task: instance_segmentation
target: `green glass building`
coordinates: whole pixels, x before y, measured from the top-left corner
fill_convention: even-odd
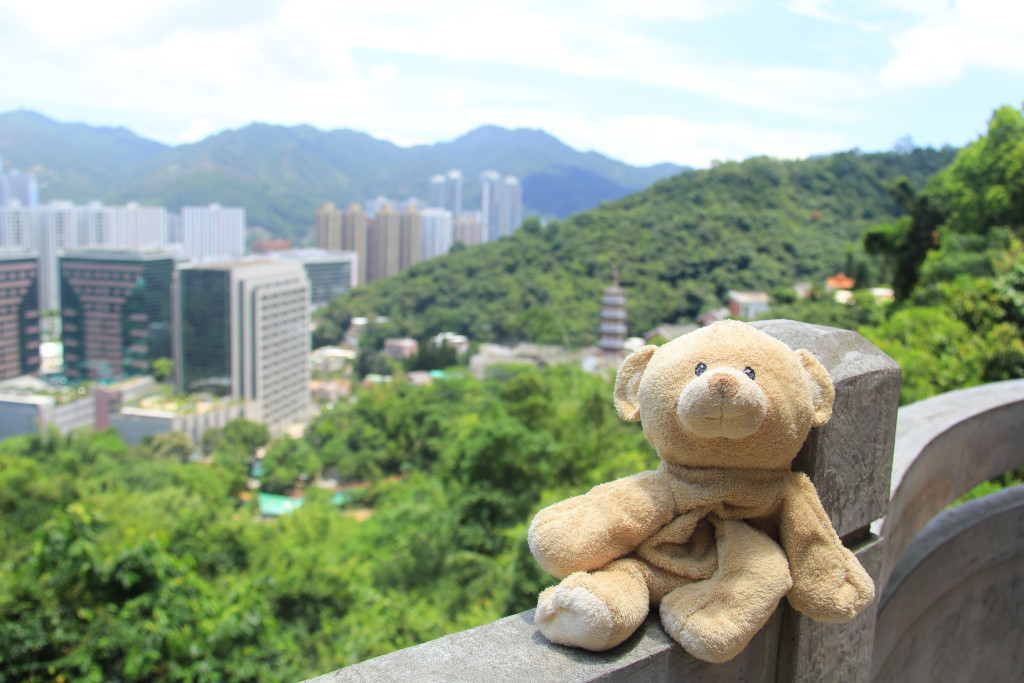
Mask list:
[[[174,268],[173,257],[161,252],[107,251],[96,250],[70,253],[59,259],[62,326],[64,345],[65,373],[71,380],[116,379],[149,373],[152,361],[162,357],[171,357],[171,290]]]
[[[40,366],[40,329],[39,310],[38,261],[36,257],[28,254],[0,253],[0,380],[24,374],[38,373]]]

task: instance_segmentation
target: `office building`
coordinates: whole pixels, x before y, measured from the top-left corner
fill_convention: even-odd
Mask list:
[[[310,412],[309,369],[310,338],[309,281],[301,264],[295,261],[238,261],[198,265],[180,270],[177,276],[175,366],[177,388],[184,392],[205,392],[244,401],[246,418],[266,425],[277,434],[292,423],[308,418]]]
[[[225,207],[215,203],[205,207],[181,207],[181,232],[184,258],[202,262],[223,261],[237,259],[245,254],[245,210],[240,207]]]
[[[171,288],[175,261],[164,252],[96,251],[71,252],[59,258],[61,315],[64,344],[65,374],[72,380],[103,379],[107,380],[149,374],[151,362],[162,357],[171,357]]]
[[[335,297],[349,291],[356,286],[356,274],[358,270],[358,254],[348,251],[327,251],[323,249],[290,249],[249,257],[255,260],[294,261],[302,264],[310,284],[310,305],[312,310],[322,307]]]
[[[38,262],[34,254],[24,253],[0,252],[0,380],[26,374],[37,374],[40,366],[40,332],[38,282]]]

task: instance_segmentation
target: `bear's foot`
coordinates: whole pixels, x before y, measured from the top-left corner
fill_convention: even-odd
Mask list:
[[[567,577],[558,585],[547,589],[540,594],[535,615],[535,622],[544,636],[553,642],[598,652],[614,647],[629,637],[643,621],[649,611],[649,595],[645,583],[632,574],[624,571],[598,571],[593,573],[577,572]]]
[[[781,599],[792,586],[787,559],[780,547],[764,534],[743,522],[716,520],[719,566],[709,579],[678,587],[663,598],[660,607],[660,615],[666,631],[683,646],[686,651],[700,659],[715,663],[727,661],[738,654],[769,619]]]

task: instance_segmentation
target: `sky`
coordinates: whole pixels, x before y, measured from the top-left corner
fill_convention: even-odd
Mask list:
[[[1024,104],[1024,3],[1019,0],[787,0],[558,0],[473,0],[253,0],[230,2],[211,0],[0,0],[0,112],[27,108],[59,121],[125,127],[142,136],[175,146],[254,122],[359,130],[403,146],[448,141],[484,124],[543,129],[576,149],[596,151],[638,166],[668,161],[695,167],[759,155],[798,158],[856,148],[866,151],[888,150],[907,135],[919,146],[963,145],[980,135],[995,107]]]

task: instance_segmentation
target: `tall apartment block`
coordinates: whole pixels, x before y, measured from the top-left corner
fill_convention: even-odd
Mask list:
[[[278,433],[294,422],[308,418],[310,412],[309,369],[310,337],[309,282],[301,262],[250,262],[204,264],[179,270],[177,275],[175,366],[178,389],[185,392],[207,392],[244,401],[246,419],[266,423],[273,432]]]
[[[482,228],[482,219],[481,212],[463,212],[460,216],[453,221],[453,242],[462,242],[465,246],[470,246],[482,243],[484,239]]]
[[[337,209],[333,203],[328,202],[316,213],[316,246],[327,251],[355,252],[357,269],[355,273],[357,285],[366,284],[368,278],[367,215],[359,204],[353,203],[343,211]]]
[[[75,207],[78,234],[77,239],[78,244],[93,247],[120,249],[165,249],[168,244],[168,220],[166,208],[159,206],[141,206],[136,203],[130,203],[124,206],[108,206],[95,201],[86,205]]]
[[[422,259],[422,221],[420,212],[414,205],[405,207],[399,216],[399,250],[398,267],[399,271],[407,269]]]
[[[24,374],[37,374],[40,366],[40,339],[38,297],[38,262],[33,253],[0,253],[0,380]]]
[[[6,206],[11,205],[27,207],[35,207],[38,203],[38,182],[35,174],[30,171],[24,172],[13,168],[8,171],[4,172],[2,157],[0,157],[0,206]]]
[[[400,271],[399,262],[401,226],[400,214],[395,211],[390,204],[384,204],[376,213],[376,217],[368,221],[368,252],[369,262],[367,272],[367,281],[370,282],[396,274]]]
[[[327,202],[316,212],[315,223],[315,244],[317,248],[329,251],[342,251],[342,213],[333,202]]]
[[[129,376],[148,374],[153,359],[171,356],[171,288],[175,262],[169,254],[156,252],[103,251],[69,252],[59,259],[61,295],[61,315],[65,354],[65,372],[71,380],[118,379]]]
[[[483,171],[480,176],[482,195],[482,221],[483,240],[494,241],[503,236],[510,235],[522,224],[522,195],[520,181],[514,176],[502,177],[497,171]]]
[[[240,207],[226,207],[215,203],[205,207],[181,207],[181,231],[185,258],[203,262],[230,260],[243,256],[245,252],[245,209]]]
[[[60,309],[60,284],[58,262],[60,253],[79,247],[79,234],[75,206],[69,202],[53,202],[34,214],[36,219],[29,221],[34,229],[33,242],[30,246],[36,249],[39,255],[40,287],[40,306],[43,311],[56,311]]]
[[[421,233],[421,254],[423,261],[448,253],[453,243],[453,219],[452,212],[446,209],[436,208],[425,208],[420,212],[422,228]]]
[[[463,211],[463,179],[460,170],[452,170],[445,174],[438,174],[430,177],[428,187],[428,207],[447,209],[457,218]]]

